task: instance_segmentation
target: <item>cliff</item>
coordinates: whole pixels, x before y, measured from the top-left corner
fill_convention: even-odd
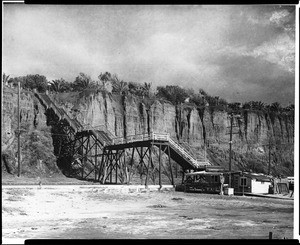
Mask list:
[[[117,137],[148,133],[152,131],[162,133],[169,133],[172,138],[178,141],[184,141],[188,143],[198,157],[207,157],[213,164],[228,167],[229,161],[229,136],[230,118],[226,111],[210,108],[200,109],[190,104],[179,105],[175,106],[167,101],[130,96],[124,96],[105,93],[92,94],[74,93],[58,93],[50,95],[71,117],[75,117],[84,125],[96,126],[105,125],[112,134]],[[271,174],[293,175],[294,157],[294,115],[269,113],[260,111],[252,112],[244,111],[239,118],[233,117],[232,170],[243,170],[268,173],[269,155],[271,160]],[[59,173],[56,165],[55,150],[55,139],[51,133],[55,131],[48,126],[44,108],[31,92],[23,91],[21,95],[21,128],[25,130],[21,135],[22,165],[22,172],[30,174],[50,174]],[[17,142],[16,138],[17,128],[17,90],[4,86],[2,113],[2,171],[16,174],[17,160]]]
[[[26,91],[23,90],[20,95],[20,125],[21,133],[20,137],[21,153],[21,174],[29,176],[48,175],[52,175],[60,172],[56,165],[56,158],[53,153],[54,149],[51,134],[51,128],[46,125],[45,109],[44,108],[35,97],[32,92]],[[7,86],[3,87],[2,110],[2,149],[1,151],[2,173],[17,174],[18,165],[17,156],[17,152],[18,148],[17,144],[18,124],[17,126],[18,98],[17,89],[11,88]]]

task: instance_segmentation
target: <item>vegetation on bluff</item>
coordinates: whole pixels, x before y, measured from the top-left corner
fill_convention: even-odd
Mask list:
[[[73,82],[68,82],[62,78],[56,80],[48,81],[46,77],[38,74],[15,77],[11,77],[3,72],[3,84],[14,87],[20,82],[22,88],[26,90],[31,90],[36,89],[40,92],[44,92],[47,90],[51,92],[61,93],[68,92],[79,92],[84,96],[101,92],[110,94],[112,93],[122,95],[132,95],[142,97],[144,98],[153,97],[171,102],[174,105],[178,105],[186,103],[195,105],[199,108],[207,107],[211,110],[224,110],[230,112],[239,112],[248,110],[282,114],[294,114],[294,103],[283,108],[277,101],[269,105],[259,101],[253,101],[242,103],[237,102],[233,103],[229,103],[218,96],[212,96],[210,95],[202,89],[197,92],[190,88],[185,88],[175,85],[158,86],[155,90],[152,86],[152,83],[146,83],[142,84],[135,82],[127,82],[119,78],[118,75],[107,72],[99,74],[97,81],[92,80],[90,76],[84,73],[80,73]]]

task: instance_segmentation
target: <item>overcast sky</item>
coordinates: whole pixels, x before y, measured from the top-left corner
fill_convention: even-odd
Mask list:
[[[148,5],[134,6],[101,6],[39,5],[5,4],[3,22],[3,72],[14,77],[29,74],[44,74],[49,80],[63,78],[68,81],[73,81],[80,71],[89,74],[95,81],[101,72],[116,73],[124,81],[145,82],[152,82],[153,86],[171,84],[197,90],[201,88],[212,95],[221,97],[230,102],[261,101],[266,103],[279,102],[283,104],[294,103],[295,81],[295,7],[274,5],[266,6],[238,6],[234,5],[216,6],[152,6]]]

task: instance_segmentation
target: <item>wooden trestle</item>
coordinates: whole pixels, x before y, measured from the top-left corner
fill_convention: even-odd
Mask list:
[[[80,131],[82,132],[77,132],[73,141],[69,142],[71,151],[71,155],[72,155],[74,160],[72,164],[77,164],[81,170],[80,177],[83,179],[87,179],[94,171],[94,180],[96,181],[98,177],[99,171],[99,167],[100,163],[99,160],[102,154],[103,144],[94,134],[89,131]]]
[[[130,143],[110,145],[104,147],[103,150],[102,159],[99,171],[100,175],[98,176],[98,180],[103,184],[108,182],[111,183],[116,183],[129,184],[132,173],[133,160],[135,151],[139,157],[138,167],[139,166],[146,169],[145,185],[148,186],[149,174],[150,170],[155,171],[155,166],[153,163],[153,159],[155,154],[153,149],[155,146],[159,149],[158,154],[158,163],[159,167],[158,171],[159,177],[159,185],[162,186],[162,168],[165,168],[162,162],[162,153],[168,154],[169,164],[169,171],[165,169],[164,173],[169,172],[170,176],[167,175],[172,185],[174,185],[174,180],[171,162],[170,150],[170,146],[168,142],[164,141],[158,141],[148,140],[146,141],[139,141]],[[128,164],[126,164],[125,159],[125,152],[127,149],[131,149],[131,158]]]

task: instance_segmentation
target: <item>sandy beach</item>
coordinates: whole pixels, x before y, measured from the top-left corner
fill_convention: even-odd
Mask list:
[[[36,185],[11,186],[3,184],[2,199],[2,228],[4,244],[22,242],[26,239],[37,239],[41,238],[54,239],[109,239],[113,238],[122,239],[145,239],[149,238],[186,239],[268,239],[271,231],[274,239],[293,238],[293,200],[286,200],[256,197],[228,196],[222,196],[214,194],[210,194],[175,192],[172,186],[166,186],[159,192],[157,186],[151,186],[147,189],[143,186],[136,185],[132,186],[70,185],[49,185],[40,187]]]

